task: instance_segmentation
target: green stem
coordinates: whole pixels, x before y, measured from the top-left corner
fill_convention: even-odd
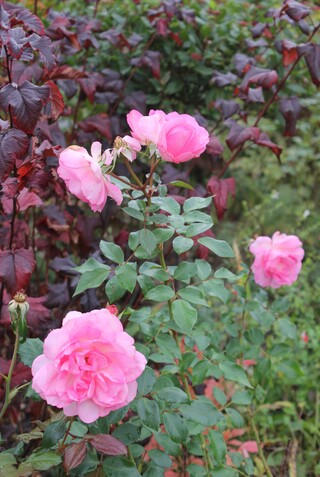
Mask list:
[[[263,463],[266,473],[268,477],[273,477],[273,475],[265,457],[262,447],[260,438],[258,430],[255,423],[253,412],[251,410],[250,415],[250,424],[252,428],[258,448],[258,453],[260,458]]]
[[[8,374],[5,378],[5,399],[4,404],[0,413],[0,420],[1,420],[7,409],[11,401],[10,395],[11,381],[17,357],[18,350],[19,344],[19,330],[17,325],[15,333],[15,341],[13,354]],[[17,312],[20,313],[20,310]]]
[[[133,170],[129,161],[123,156],[125,166],[126,166],[131,175],[139,186],[140,189],[142,190],[144,187],[143,183],[141,181]]]
[[[205,462],[206,466],[207,474],[210,475],[209,470],[214,470],[214,466],[213,465],[210,457],[208,454],[207,450],[207,446],[205,438],[203,434],[201,434],[201,444],[204,454]]]
[[[127,185],[136,190],[140,190],[140,187],[139,187],[124,179],[112,172],[108,172],[108,175],[113,177],[120,181],[121,182]]]

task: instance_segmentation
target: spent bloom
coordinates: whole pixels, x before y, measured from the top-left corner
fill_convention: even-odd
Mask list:
[[[103,173],[102,166],[109,166],[113,160],[112,155],[102,154],[101,143],[95,141],[91,147],[91,156],[85,148],[73,145],[63,150],[59,157],[59,166],[57,170],[59,176],[64,180],[69,191],[84,202],[88,203],[92,210],[101,212],[109,196],[114,199],[119,206],[122,201],[122,194],[120,189],[110,181],[110,176]]]
[[[304,251],[302,247],[302,243],[297,236],[283,234],[279,232],[275,232],[271,238],[264,236],[259,237],[251,243],[249,250],[255,257],[252,267],[255,281],[258,285],[265,287],[278,288],[285,285],[290,285],[296,281],[302,266],[302,260],[304,256]]]
[[[51,405],[62,408],[66,416],[74,416],[78,415],[83,422],[90,423],[128,404],[135,398],[137,390],[137,379],[142,373],[146,365],[146,358],[134,348],[134,339],[125,332],[119,319],[107,309],[101,309],[82,314],[74,311],[68,313],[64,319],[62,328],[51,331],[45,340],[43,353],[34,360],[32,367],[33,380],[32,385],[35,391]]]

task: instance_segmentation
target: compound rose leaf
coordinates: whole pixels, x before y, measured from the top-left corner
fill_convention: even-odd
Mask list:
[[[25,132],[28,133],[32,133],[40,116],[42,106],[49,100],[50,90],[49,86],[37,86],[25,80],[20,86],[13,83],[9,83],[0,90],[0,106],[6,111],[10,110],[14,124]]]
[[[35,266],[35,259],[32,250],[20,248],[21,249],[0,251],[0,279],[6,287],[9,293],[13,294],[19,290],[25,288],[28,283]]]

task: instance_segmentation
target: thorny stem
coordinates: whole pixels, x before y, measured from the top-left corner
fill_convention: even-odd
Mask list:
[[[263,117],[273,103],[277,97],[280,91],[285,84],[288,78],[291,74],[300,60],[302,56],[298,56],[278,85],[275,91],[258,115],[252,127],[257,127]],[[219,175],[219,178],[222,178],[232,162],[236,159],[238,155],[244,148],[244,143],[235,150],[230,158],[226,163]],[[310,42],[314,36],[320,28],[320,24],[314,28],[313,32],[311,33],[309,37],[306,41],[306,43]]]
[[[250,410],[250,424],[253,431],[258,448],[258,453],[261,460],[264,466],[266,473],[268,477],[273,477],[273,475],[265,457],[262,447],[260,438],[258,430],[255,423],[254,416],[252,410]]]
[[[17,325],[15,333],[15,340],[14,349],[12,357],[8,374],[5,379],[5,399],[4,404],[0,413],[0,420],[1,420],[7,409],[11,401],[10,396],[11,381],[16,361],[18,351],[19,343],[19,330]],[[17,312],[20,313],[20,310]]]

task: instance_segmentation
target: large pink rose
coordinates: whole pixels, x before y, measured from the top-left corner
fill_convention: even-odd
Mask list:
[[[203,127],[202,128],[192,116],[185,114],[178,114],[177,112],[173,112],[166,115],[165,121],[162,127],[157,144],[159,152],[163,160],[170,162],[178,163],[185,162],[191,159],[199,157],[205,150],[210,138],[208,132]]]
[[[108,196],[112,197],[119,206],[122,201],[122,194],[119,188],[110,182],[109,176],[103,174],[101,167],[104,161],[101,152],[101,144],[98,142],[93,142],[91,149],[91,156],[85,148],[73,145],[63,150],[59,157],[59,166],[57,170],[58,174],[65,182],[69,191],[83,201],[89,204],[92,210],[101,212],[106,203]]]
[[[44,353],[35,359],[32,366],[33,379],[32,384],[34,390],[51,405],[62,408],[66,416],[73,416],[78,415],[83,422],[90,423],[128,404],[135,398],[137,390],[137,379],[145,369],[146,361],[145,357],[134,348],[134,339],[124,332],[120,320],[107,309],[101,309],[82,314],[78,312],[69,312],[64,319],[62,328],[51,331],[44,342]]]
[[[132,136],[142,144],[145,145],[151,143],[157,144],[158,140],[166,115],[163,111],[159,110],[151,110],[148,116],[144,116],[136,110],[132,110],[127,115],[127,121],[131,130]]]
[[[302,247],[302,243],[297,236],[283,234],[279,232],[275,232],[271,238],[264,236],[259,237],[251,243],[249,250],[255,257],[252,267],[254,278],[257,284],[263,287],[267,287],[278,288],[284,285],[290,285],[296,281],[302,266],[302,260],[304,256],[304,251]]]

